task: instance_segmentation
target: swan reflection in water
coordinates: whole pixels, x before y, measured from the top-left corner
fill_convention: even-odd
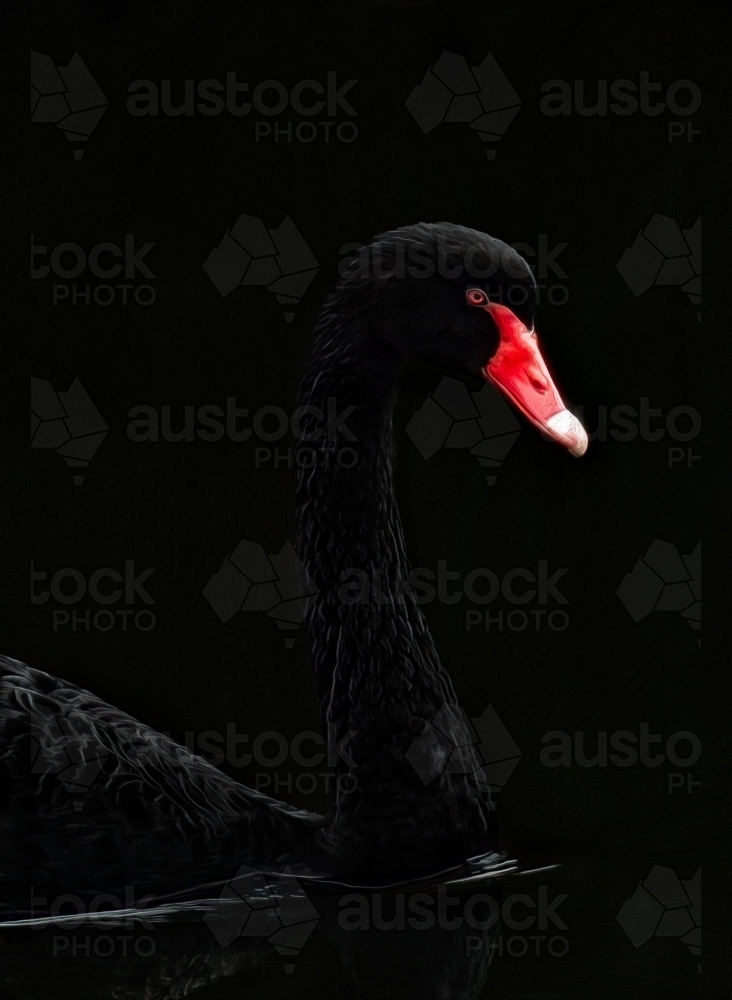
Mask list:
[[[217,896],[159,901],[149,907],[124,909],[124,901],[105,894],[83,906],[73,897],[53,903],[36,896],[36,912],[6,923],[0,933],[0,963],[10,996],[44,999],[52,982],[69,991],[69,995],[152,1000],[190,996],[220,982],[215,996],[317,996],[337,998],[478,998],[498,948],[502,903],[517,866],[493,854],[431,881],[375,889],[322,883],[307,877],[242,870],[225,885],[205,888]]]

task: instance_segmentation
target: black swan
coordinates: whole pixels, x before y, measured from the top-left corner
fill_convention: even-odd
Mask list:
[[[355,409],[348,422],[357,439],[358,461],[348,470],[332,459],[333,434],[316,442],[316,459],[298,470],[296,508],[300,556],[319,592],[308,619],[308,642],[322,724],[336,741],[350,732],[349,754],[355,765],[356,783],[344,783],[328,818],[303,811],[242,786],[205,761],[77,686],[8,658],[0,658],[0,895],[4,906],[24,907],[31,884],[46,897],[60,892],[116,891],[133,884],[136,893],[160,893],[231,877],[243,863],[263,870],[346,876],[366,883],[437,872],[497,848],[494,804],[471,745],[460,737],[462,720],[451,680],[439,658],[421,610],[404,584],[409,569],[393,484],[393,414],[401,367],[410,357],[466,377],[493,381],[531,422],[577,457],[588,447],[585,431],[564,405],[541,356],[534,331],[535,283],[527,263],[510,247],[480,232],[442,223],[420,224],[385,233],[347,263],[319,314],[299,385],[299,405],[327,411],[329,397]],[[433,747],[435,779],[425,785],[406,753],[438,711],[453,719],[455,745],[465,744],[462,766],[440,772],[440,746]],[[400,596],[397,600],[345,602],[339,594],[343,573],[356,570],[381,578],[381,589]],[[83,792],[56,777],[71,753]],[[302,423],[305,438],[317,430],[309,414]]]

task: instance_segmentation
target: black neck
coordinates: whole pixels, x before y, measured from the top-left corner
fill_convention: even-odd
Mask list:
[[[309,658],[314,671],[322,725],[326,730],[338,779],[333,830],[360,865],[364,856],[388,854],[396,868],[414,865],[413,853],[421,837],[424,864],[439,864],[456,854],[479,850],[486,844],[492,820],[490,794],[472,748],[465,748],[459,773],[445,767],[444,749],[436,743],[423,750],[434,766],[434,781],[414,766],[413,743],[426,732],[438,713],[452,720],[452,742],[458,746],[469,743],[450,678],[442,666],[422,612],[404,583],[410,571],[394,489],[393,460],[393,417],[402,359],[371,337],[367,318],[345,318],[325,307],[301,376],[298,404],[328,415],[349,413],[340,429],[332,418],[326,435],[303,443],[297,476],[296,502],[300,556],[319,593],[308,620]],[[306,436],[324,426],[318,413],[309,413],[300,422]],[[333,748],[345,738],[344,752],[333,758]],[[345,771],[355,784],[341,783]]]
[[[343,728],[361,731],[361,723],[386,735],[397,719],[403,720],[405,711],[420,718],[455,698],[451,682],[441,666],[423,615],[404,584],[410,570],[394,489],[393,462],[393,417],[402,360],[369,337],[367,324],[342,323],[334,316],[319,325],[300,383],[299,405],[313,407],[331,420],[312,414],[300,421],[305,433],[325,423],[327,430],[317,441],[303,442],[296,493],[301,558],[319,593],[309,620],[309,649],[315,671],[322,721],[343,736]],[[337,418],[348,412],[339,427]]]

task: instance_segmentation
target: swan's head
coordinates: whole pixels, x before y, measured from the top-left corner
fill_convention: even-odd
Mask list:
[[[544,360],[535,329],[536,283],[528,264],[513,248],[483,233],[446,223],[414,225],[382,234],[343,269],[341,285],[367,298],[371,332],[387,347],[409,358],[430,363],[452,372],[487,380],[496,385],[515,407],[548,436],[579,457],[587,450],[588,436],[577,418],[567,409]]]

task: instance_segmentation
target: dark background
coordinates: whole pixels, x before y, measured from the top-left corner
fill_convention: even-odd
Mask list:
[[[32,282],[20,249],[7,377],[25,398],[4,449],[6,572],[10,602],[3,633],[3,652],[84,686],[177,739],[234,722],[242,734],[275,730],[288,737],[318,727],[300,634],[291,650],[266,614],[241,614],[222,625],[201,591],[242,537],[275,553],[292,534],[292,482],[287,468],[254,468],[254,442],[134,443],[127,436],[128,411],[134,405],[171,406],[178,426],[184,405],[223,404],[232,395],[252,412],[267,404],[291,411],[298,366],[314,315],[337,269],[340,246],[410,222],[449,220],[510,242],[568,244],[558,257],[568,294],[566,305],[540,304],[538,329],[567,400],[583,407],[589,430],[597,426],[598,410],[649,398],[652,407],[694,406],[704,418],[709,395],[721,391],[722,369],[700,362],[704,330],[695,307],[678,288],[655,287],[635,298],[615,265],[655,213],[673,217],[685,229],[720,206],[714,165],[723,151],[705,116],[708,58],[696,23],[671,22],[664,6],[637,11],[631,26],[609,16],[588,24],[585,7],[525,10],[436,5],[197,8],[170,3],[134,12],[85,4],[40,7],[33,17],[29,45],[64,66],[77,50],[110,103],[79,161],[54,125],[32,125],[12,208],[14,246],[71,242],[87,247],[134,232],[136,245],[156,243],[144,260],[154,273],[155,305],[52,305],[52,277]],[[425,463],[403,429],[442,375],[416,365],[406,372],[399,408],[399,495],[412,562],[433,569],[442,558],[453,569],[528,567],[568,568],[558,587],[569,601],[567,630],[465,631],[465,605],[429,604],[425,611],[464,708],[474,717],[491,703],[523,754],[499,801],[506,850],[521,856],[581,856],[614,887],[600,909],[588,878],[575,880],[570,958],[543,971],[528,959],[494,975],[491,988],[497,996],[574,996],[572,983],[582,981],[594,996],[666,996],[674,984],[688,995],[705,996],[695,960],[677,939],[654,939],[636,952],[614,917],[655,863],[689,878],[721,844],[711,748],[715,713],[702,674],[698,636],[677,613],[653,613],[636,625],[615,592],[656,537],[689,554],[704,539],[707,454],[704,432],[691,443],[702,461],[668,468],[669,440],[595,441],[578,462],[525,426],[491,488],[468,452],[443,450]],[[229,69],[242,81],[316,79],[357,80],[346,96],[357,112],[358,139],[351,143],[254,141],[254,122],[263,116],[132,117],[125,108],[132,80],[173,80],[174,103],[180,103],[184,79],[225,79]],[[321,266],[289,325],[273,295],[258,286],[220,297],[201,265],[242,212],[259,217],[272,229],[289,213]],[[152,632],[52,630],[50,605],[30,605],[29,560],[42,570],[120,568],[126,559],[156,570],[148,582],[158,623]],[[523,102],[491,161],[469,126],[443,124],[424,136],[404,102],[445,49],[476,65],[491,51]],[[642,70],[664,86],[691,78],[706,95],[692,122],[702,135],[668,142],[671,114],[547,117],[538,109],[544,81],[584,79],[592,103],[597,79],[638,79]],[[548,769],[539,762],[543,733],[584,731],[590,755],[600,731],[639,730],[642,722],[664,737],[690,730],[702,743],[694,793],[667,791],[671,765]],[[24,424],[30,376],[49,380],[58,392],[78,377],[110,428],[78,487],[58,454],[28,447]],[[705,923],[710,932],[715,883],[705,884]],[[606,952],[612,973],[592,974],[593,955]],[[325,808],[326,797],[291,795],[307,808]],[[303,120],[289,108],[273,121]],[[100,610],[86,598],[75,610]],[[229,769],[247,782],[251,771]]]

